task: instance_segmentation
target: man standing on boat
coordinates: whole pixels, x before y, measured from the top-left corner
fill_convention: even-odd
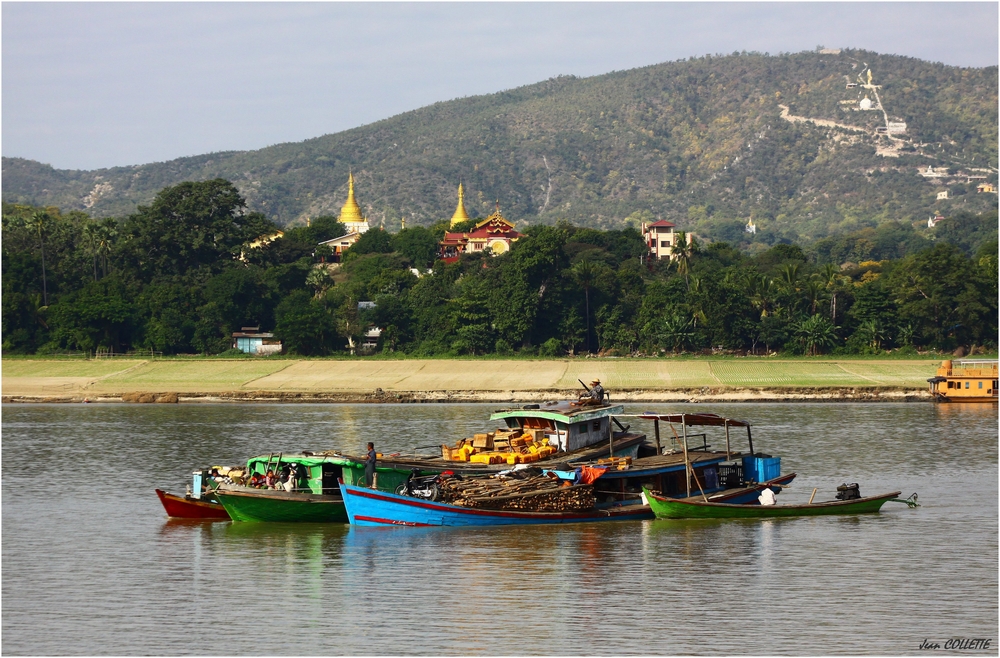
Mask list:
[[[375,485],[374,481],[377,456],[373,443],[369,442],[367,445],[367,457],[365,463],[365,474],[366,486],[373,488]]]

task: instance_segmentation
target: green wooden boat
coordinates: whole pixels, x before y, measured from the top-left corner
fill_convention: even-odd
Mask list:
[[[774,518],[801,516],[835,515],[850,514],[875,513],[888,501],[899,498],[900,491],[870,497],[795,505],[784,505],[734,504],[706,502],[696,498],[676,499],[664,497],[644,488],[644,492],[651,508],[657,518],[676,519]]]
[[[327,495],[296,491],[290,492],[279,490],[256,489],[231,485],[222,485],[216,492],[216,496],[229,515],[235,521],[250,522],[312,522],[316,523],[337,522],[347,522],[346,509],[341,495]]]

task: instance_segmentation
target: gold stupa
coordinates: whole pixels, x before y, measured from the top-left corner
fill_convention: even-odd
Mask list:
[[[450,221],[450,225],[453,229],[457,223],[467,221],[471,218],[468,215],[464,206],[464,189],[461,182],[458,188],[458,205]]]

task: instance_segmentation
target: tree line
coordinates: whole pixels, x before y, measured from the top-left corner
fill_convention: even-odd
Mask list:
[[[959,346],[997,347],[997,214],[955,214],[933,230],[917,232],[910,224],[892,222],[804,245],[781,243],[749,253],[724,242],[679,241],[674,260],[650,261],[641,234],[633,228],[604,231],[562,223],[529,226],[507,255],[470,254],[449,265],[435,257],[447,223],[404,229],[394,235],[374,227],[349,249],[342,263],[330,266],[330,251],[317,243],[346,233],[335,217],[325,215],[269,241],[279,228],[263,214],[251,211],[232,183],[218,179],[165,187],[150,204],[121,219],[95,219],[81,212],[3,204],[3,352],[36,354],[100,350],[214,354],[230,352],[233,332],[247,325],[274,332],[290,354],[315,355],[358,353],[370,327],[382,328],[375,350],[425,356],[511,354],[554,356],[588,353],[653,355],[719,349],[751,354],[874,354],[894,348],[952,350]]]

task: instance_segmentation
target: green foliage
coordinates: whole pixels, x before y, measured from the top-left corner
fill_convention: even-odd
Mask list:
[[[187,182],[162,190],[148,207],[142,206],[125,220],[120,245],[122,260],[147,282],[159,276],[184,275],[194,270],[218,271],[230,260],[239,255],[242,245],[258,237],[272,233],[278,228],[260,214],[246,211],[246,205],[238,190],[227,180],[217,179],[199,183]]]
[[[344,258],[345,262],[349,262],[363,255],[370,254],[388,254],[394,251],[391,237],[386,231],[376,228],[374,228],[363,233],[356,243],[351,246]]]
[[[794,332],[806,354],[813,356],[819,353],[824,349],[832,347],[837,344],[838,340],[834,326],[825,318],[816,314],[796,323],[794,327]]]
[[[94,220],[83,214],[5,204],[3,219],[3,349],[5,353],[147,349],[164,353],[222,353],[231,348],[233,333],[248,325],[275,332],[291,354],[318,355],[357,350],[370,329],[380,328],[379,351],[419,355],[483,354],[556,356],[584,351],[623,355],[722,349],[755,354],[785,349],[800,353],[874,353],[894,349],[952,349],[959,345],[996,347],[998,256],[995,227],[992,240],[979,217],[963,218],[974,237],[936,235],[933,245],[919,250],[905,226],[887,224],[875,230],[874,246],[890,257],[846,268],[819,259],[817,251],[783,243],[744,252],[726,243],[681,245],[676,261],[649,262],[640,236],[632,229],[601,231],[568,224],[534,225],[503,255],[470,254],[451,264],[438,261],[415,277],[410,267],[429,263],[435,232],[417,227],[392,236],[376,228],[365,234],[369,252],[351,250],[341,266],[318,265],[311,255],[298,256],[291,247],[304,244],[300,228],[258,250],[237,242],[268,223],[244,222],[243,203],[227,186],[212,181],[204,186],[164,191],[162,204],[124,221]],[[148,258],[135,244],[169,232],[162,220],[170,207],[185,226],[226,226],[229,233],[210,245],[191,241],[163,248]],[[289,238],[284,251],[270,247]],[[373,308],[359,309],[360,302],[375,303]]]
[[[280,339],[285,350],[291,353],[310,356],[327,354],[334,349],[336,342],[336,326],[333,318],[322,302],[315,299],[305,290],[296,290],[281,301],[276,310],[277,321],[274,332],[276,337]]]
[[[408,259],[416,267],[421,269],[430,268],[436,258],[440,239],[436,237],[431,230],[421,227],[403,229],[392,237],[390,243],[393,251],[399,252]]]

